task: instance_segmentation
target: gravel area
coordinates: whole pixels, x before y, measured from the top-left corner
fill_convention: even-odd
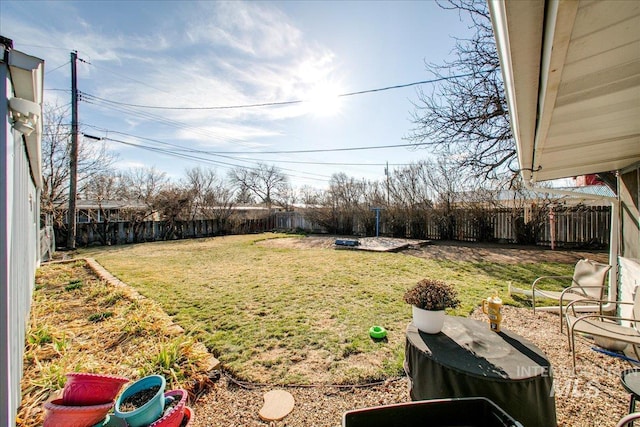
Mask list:
[[[632,366],[629,362],[591,350],[592,343],[585,339],[578,339],[578,372],[574,377],[571,368],[571,358],[566,337],[559,332],[558,315],[538,312],[534,315],[531,309],[524,308],[504,307],[504,318],[503,327],[521,335],[538,345],[551,360],[554,374],[558,426],[570,427],[610,426],[627,413],[628,395],[620,384],[619,375],[621,371]],[[294,396],[296,403],[293,411],[281,421],[268,423],[260,420],[258,413],[263,403],[263,394],[279,386],[252,386],[235,382],[232,378],[222,375],[218,381],[192,405],[195,411],[194,427],[234,426],[321,427],[336,427],[341,425],[342,413],[351,409],[410,401],[407,378],[392,379],[381,385],[362,388],[340,388],[325,386],[305,388],[289,387],[284,388]],[[471,317],[484,320],[482,313],[476,310]]]

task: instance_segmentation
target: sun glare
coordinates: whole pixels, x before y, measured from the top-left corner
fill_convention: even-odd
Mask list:
[[[341,102],[340,91],[337,85],[327,82],[317,83],[309,95],[307,105],[308,112],[319,117],[327,117],[336,115],[340,112]]]

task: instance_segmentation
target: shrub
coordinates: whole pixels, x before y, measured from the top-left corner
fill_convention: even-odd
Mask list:
[[[404,301],[419,308],[427,310],[443,310],[446,308],[455,308],[459,306],[460,301],[457,297],[457,292],[452,286],[442,281],[431,279],[423,279],[404,294]]]

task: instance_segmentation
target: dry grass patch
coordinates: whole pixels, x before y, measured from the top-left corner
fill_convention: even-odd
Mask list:
[[[42,404],[60,393],[66,381],[65,374],[71,372],[86,372],[119,375],[134,380],[153,373],[165,375],[169,387],[192,388],[206,379],[206,366],[210,355],[189,336],[172,334],[162,319],[165,315],[155,302],[147,299],[132,299],[121,289],[115,288],[99,280],[85,265],[84,261],[45,265],[38,270],[26,341],[22,387],[23,400],[18,415],[20,426],[41,426],[43,419]]]

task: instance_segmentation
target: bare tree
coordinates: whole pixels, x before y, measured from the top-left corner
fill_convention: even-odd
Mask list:
[[[133,168],[122,173],[120,182],[122,195],[127,201],[127,207],[123,209],[123,212],[131,222],[134,232],[133,234],[135,241],[140,241],[141,232],[144,226],[144,222],[153,219],[155,215],[162,207],[162,202],[159,197],[160,193],[170,185],[165,173],[152,167],[150,168]]]
[[[122,213],[126,211],[127,204],[126,197],[123,191],[124,187],[121,184],[121,175],[114,172],[100,174],[96,176],[86,185],[84,193],[87,199],[95,203],[97,208],[97,211],[89,210],[90,220],[89,225],[100,239],[102,244],[108,244],[115,243],[110,239],[112,228],[115,222],[123,220]],[[121,206],[115,206],[110,204],[119,200]]]
[[[247,192],[254,195],[266,205],[268,209],[275,203],[284,195],[289,194],[289,181],[287,177],[281,170],[276,167],[261,163],[255,168],[235,168],[230,171],[229,176],[230,181],[238,187],[239,192],[243,193]]]
[[[69,127],[67,118],[68,110],[62,107],[44,103],[44,130],[42,138],[42,161],[43,187],[41,197],[41,213],[50,215],[56,228],[64,227],[64,212],[63,205],[67,204],[68,196],[69,168]]]
[[[154,211],[156,203],[156,199],[160,192],[168,186],[169,182],[165,173],[152,167],[150,168],[132,168],[122,174],[121,182],[125,196],[128,200],[140,202],[149,208],[150,213],[144,216],[148,216]],[[139,218],[142,220],[145,218]]]
[[[204,199],[206,194],[211,192],[212,188],[217,184],[218,178],[214,169],[204,169],[199,167],[196,167],[186,170],[186,180],[185,184],[192,193],[192,204],[189,210],[191,219],[195,219],[197,216],[202,215],[202,210],[205,202]]]
[[[320,204],[323,197],[324,197],[323,190],[307,185],[304,185],[298,189],[297,199],[302,203],[308,207],[311,207]]]
[[[444,79],[428,92],[419,89],[413,117],[414,128],[407,139],[413,142],[420,143],[431,149],[456,161],[459,167],[472,170],[477,177],[494,178],[511,171],[508,175],[512,181],[517,172],[517,163],[515,145],[510,127],[508,111],[498,57],[486,0],[449,0],[439,4],[442,8],[453,10],[470,18],[475,32],[471,38],[457,38],[455,49],[455,59],[439,64],[427,63],[426,68],[434,77]]]
[[[426,161],[422,161],[395,169],[389,173],[387,184],[389,193],[390,205],[386,215],[392,222],[390,226],[394,235],[411,235],[422,238],[426,238],[426,219],[433,208],[433,202],[435,195],[434,189],[430,185],[427,173],[430,163]]]
[[[43,115],[44,123],[44,130],[42,138],[43,180],[43,189],[41,197],[41,212],[46,215],[50,215],[53,220],[54,227],[59,231],[65,227],[64,215],[68,201],[68,194],[70,173],[69,169],[70,149],[70,127],[67,107],[45,103]],[[79,145],[78,154],[78,193],[84,192],[88,184],[97,176],[110,172],[116,157],[108,151],[104,141],[84,137]]]
[[[332,174],[330,181],[329,188],[324,194],[324,199],[320,201],[319,205],[308,209],[307,214],[309,219],[327,229],[330,233],[347,234],[351,234],[357,231],[356,227],[359,223],[360,215],[365,208],[368,212],[369,207],[366,204],[366,192],[367,186],[366,182],[357,180],[342,173]]]
[[[163,238],[167,240],[169,239],[182,238],[183,234],[182,230],[179,226],[179,222],[189,219],[189,207],[192,202],[192,193],[185,187],[173,184],[169,184],[159,191],[155,199],[155,206],[164,222],[164,232]]]
[[[109,212],[104,209],[104,203],[109,201],[124,200],[123,188],[120,182],[120,175],[113,172],[111,172],[96,175],[85,187],[84,194],[88,200],[95,202],[100,212],[99,215],[102,220],[109,221]],[[97,220],[97,218],[92,219]]]
[[[223,233],[228,231],[229,221],[233,213],[234,203],[234,190],[224,181],[220,180],[209,190],[204,194],[203,203],[203,215],[207,218],[215,220],[217,224],[218,231]]]
[[[202,169],[197,167],[186,171],[187,180],[187,184],[194,196],[191,211],[192,219],[198,214],[204,218],[216,220],[219,231],[225,232],[227,228],[227,223],[233,212],[234,202],[234,191],[230,184],[216,174],[215,169]]]
[[[389,186],[390,199],[392,204],[400,206],[405,209],[423,209],[432,207],[435,196],[434,190],[430,185],[427,173],[430,163],[426,161],[421,161],[416,163],[400,168],[394,170],[390,173]]]

